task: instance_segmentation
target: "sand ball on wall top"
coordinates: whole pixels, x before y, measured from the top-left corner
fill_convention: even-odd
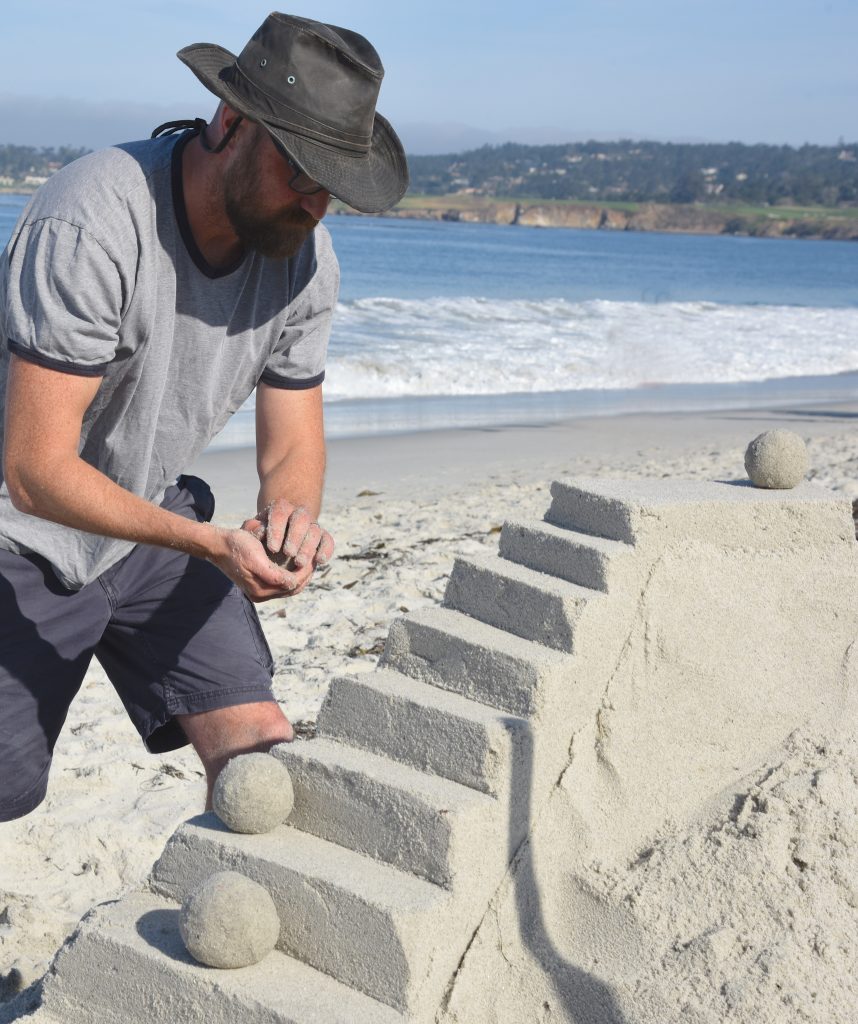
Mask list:
[[[788,489],[796,486],[804,479],[809,467],[809,458],[805,443],[800,436],[788,430],[779,429],[762,433],[749,444],[745,454],[745,468],[752,483],[758,487],[772,489]]]

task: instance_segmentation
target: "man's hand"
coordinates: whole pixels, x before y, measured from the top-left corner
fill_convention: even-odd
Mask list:
[[[216,551],[207,558],[214,564],[244,592],[252,602],[258,603],[278,597],[289,596],[302,588],[306,581],[302,573],[293,572],[284,566],[278,566],[269,557],[261,541],[243,528],[237,530],[216,528],[219,542]]]
[[[290,591],[292,595],[299,593],[309,580],[317,566],[325,564],[330,560],[334,550],[334,541],[330,534],[314,521],[309,511],[304,506],[296,506],[284,499],[276,499],[254,518],[246,521],[241,528],[264,544],[270,558],[279,565],[285,565],[295,584]]]

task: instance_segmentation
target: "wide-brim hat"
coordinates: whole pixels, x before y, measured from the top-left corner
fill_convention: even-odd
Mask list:
[[[389,209],[404,196],[409,179],[403,146],[389,122],[374,110],[384,70],[375,48],[360,34],[321,22],[272,12],[237,57],[217,44],[199,43],[184,48],[176,55],[192,70],[204,86],[240,114],[265,126],[275,143],[312,178],[338,198],[361,212],[374,213]]]

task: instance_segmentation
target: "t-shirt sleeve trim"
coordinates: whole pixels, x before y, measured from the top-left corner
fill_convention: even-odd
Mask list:
[[[285,379],[274,374],[270,371],[266,370],[260,378],[260,382],[278,388],[288,390],[304,390],[313,388],[318,386],[325,380],[325,373],[324,371],[312,377],[303,379]]]
[[[76,364],[53,358],[33,350],[11,339],[7,339],[7,347],[11,353],[27,361],[53,370],[78,376],[91,377],[103,377],[107,371],[108,363],[93,365]]]

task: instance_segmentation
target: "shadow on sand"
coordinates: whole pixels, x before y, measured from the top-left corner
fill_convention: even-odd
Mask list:
[[[519,931],[523,944],[538,963],[553,987],[558,1006],[544,1005],[541,1009],[552,1014],[549,1019],[567,1021],[571,1024],[628,1024],[609,986],[568,959],[553,941],[548,931],[542,906],[542,896],[535,866],[533,845],[528,837],[519,846],[519,831],[516,826],[517,821],[529,821],[532,809],[532,792],[534,759],[532,730],[528,724],[514,763],[509,836],[510,840],[509,859],[514,862],[514,889]],[[533,1007],[532,1020],[536,1020],[540,1008]]]

